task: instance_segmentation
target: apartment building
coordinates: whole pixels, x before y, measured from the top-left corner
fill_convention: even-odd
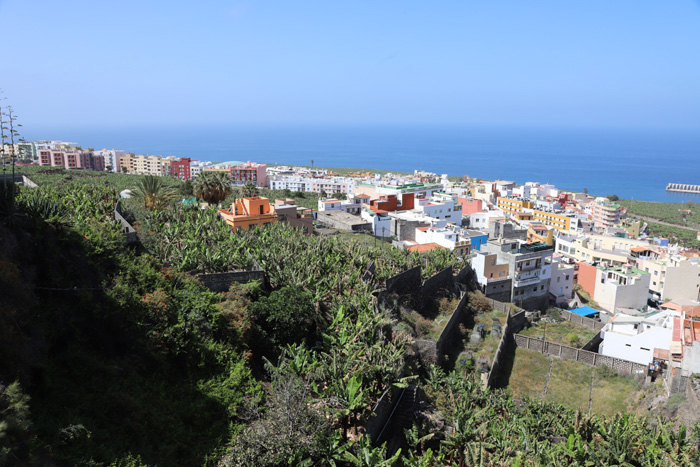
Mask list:
[[[230,172],[233,185],[244,185],[248,183],[252,183],[259,187],[268,187],[267,176],[267,164],[261,164],[248,161],[244,163],[231,167]]]
[[[182,180],[191,180],[191,162],[192,162],[190,158],[181,158],[178,160],[171,162],[171,175]]]
[[[596,263],[604,261],[611,265],[621,265],[626,264],[629,260],[629,256],[632,248],[649,246],[649,242],[645,240],[639,240],[612,236],[589,234],[585,234],[576,236],[572,235],[563,235],[559,234],[556,239],[556,252],[561,255],[579,262],[585,262]]]
[[[319,193],[324,192],[329,195],[336,193],[350,194],[353,190],[354,184],[354,179],[347,177],[328,177],[326,178],[313,178],[311,184],[311,192]]]
[[[488,297],[498,301],[507,302],[511,301],[512,285],[512,280],[509,274],[509,262],[501,258],[497,254],[478,251],[472,258],[471,262],[477,282],[481,291]]]
[[[105,160],[103,156],[99,155],[95,155],[91,152],[69,150],[57,149],[43,149],[38,151],[39,159],[39,164],[43,166],[60,167],[67,169],[84,170],[104,171],[105,167]]]
[[[571,231],[572,221],[572,217],[560,211],[553,211],[533,210],[534,220],[538,221],[545,225],[550,226],[558,230],[566,232]]]
[[[496,254],[500,264],[508,264],[508,274],[511,280],[510,301],[517,304],[526,309],[546,309],[549,302],[549,298],[552,267],[552,246],[540,243],[525,243],[521,240],[514,240],[502,238],[490,240],[481,249],[484,254]],[[474,270],[480,275],[484,272]]]
[[[595,226],[602,229],[614,226],[620,222],[621,214],[621,206],[610,201],[606,198],[597,198],[594,203],[590,203],[590,208],[591,218]]]
[[[419,212],[428,217],[446,220],[446,221],[461,224],[462,214],[462,206],[457,203],[457,196],[443,193],[435,193],[430,199],[424,198],[417,198],[414,210]]]
[[[511,198],[499,197],[497,200],[497,204],[498,208],[507,213],[512,214],[520,213],[527,209],[533,209],[535,202],[521,198]]]
[[[273,175],[268,177],[268,183],[271,190],[283,190],[287,189],[293,192],[312,192],[312,178],[310,177],[294,175]]]
[[[655,299],[664,301],[684,299],[696,301],[700,299],[700,257],[687,257],[676,254],[663,254],[648,248],[641,247],[632,249],[629,258],[631,264],[650,274],[650,282],[649,291]]]
[[[573,299],[573,294],[575,270],[575,264],[564,262],[561,257],[554,256],[552,260],[552,268],[550,286],[549,290],[557,304],[565,303]]]

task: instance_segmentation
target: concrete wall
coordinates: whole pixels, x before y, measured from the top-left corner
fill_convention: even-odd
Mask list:
[[[585,292],[586,292],[592,297],[594,296],[595,292],[597,273],[597,268],[589,264],[582,262],[578,262],[578,278],[577,282]]]
[[[624,374],[646,374],[648,366],[644,364],[603,355],[585,350],[544,341],[540,339],[514,334],[514,341],[516,346],[536,351],[543,354],[557,357],[568,360],[572,360],[592,366],[608,366]]]

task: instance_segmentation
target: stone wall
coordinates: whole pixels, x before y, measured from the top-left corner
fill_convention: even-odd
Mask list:
[[[525,317],[525,311],[521,311],[513,315],[509,310],[506,323],[502,330],[501,339],[495,355],[492,362],[486,385],[490,388],[499,388],[504,386],[505,374],[507,359],[512,357],[515,347],[515,343],[513,339],[513,329],[522,329],[527,321]]]
[[[585,350],[558,344],[542,340],[543,339],[533,338],[516,334],[514,340],[516,346],[536,351],[540,353],[578,362],[593,366],[607,366],[612,368],[623,374],[647,374],[647,366],[639,363],[608,356],[603,355]]]
[[[417,266],[397,275],[387,279],[385,285],[387,292],[395,292],[401,294],[411,293],[417,291],[421,288],[421,267]]]
[[[474,280],[474,272],[470,265],[471,264],[466,264],[457,274],[454,279],[456,283],[464,284],[468,284]]]
[[[459,323],[463,321],[466,316],[465,308],[468,301],[468,295],[464,293],[452,314],[451,318],[444,327],[436,344],[436,350],[438,358],[442,358],[442,356],[446,354],[446,350],[449,346],[454,344],[458,329]]]
[[[195,276],[205,287],[214,292],[224,292],[229,290],[232,283],[248,283],[254,281],[259,281],[264,288],[265,280],[264,271],[260,270],[258,271],[252,270],[250,271],[229,272],[221,273],[199,274]]]
[[[373,408],[373,413],[367,421],[365,425],[365,432],[371,438],[372,443],[376,443],[390,419],[392,412],[400,399],[399,397],[401,389],[391,386],[381,396]]]
[[[30,188],[36,188],[38,185],[25,175],[20,173],[15,173],[13,178],[13,174],[10,173],[6,174],[0,174],[0,180],[4,180],[13,181],[16,183],[21,183],[26,186]],[[10,168],[8,165],[8,171]]]

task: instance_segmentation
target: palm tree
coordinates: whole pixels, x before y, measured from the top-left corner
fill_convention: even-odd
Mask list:
[[[194,195],[212,205],[216,205],[224,201],[231,192],[231,182],[230,175],[225,172],[202,172],[193,182]]]
[[[241,196],[244,197],[250,197],[257,196],[257,188],[253,183],[249,182],[242,187],[241,192]]]
[[[143,201],[145,207],[149,209],[161,209],[177,196],[177,190],[173,187],[164,185],[162,177],[148,175],[140,180],[134,191],[135,197]]]

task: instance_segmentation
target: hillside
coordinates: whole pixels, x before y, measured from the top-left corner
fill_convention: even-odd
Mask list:
[[[164,210],[148,211],[131,199],[124,208],[138,226],[143,246],[128,246],[112,214],[118,196],[115,187],[75,183],[21,190],[13,210],[4,192],[0,230],[0,418],[0,465],[330,465],[389,465],[426,466],[490,464],[494,465],[613,464],[624,460],[632,465],[697,465],[700,430],[672,430],[668,424],[633,415],[585,415],[553,403],[527,399],[516,404],[509,391],[484,391],[477,370],[448,359],[442,368],[422,358],[419,340],[430,348],[456,302],[454,292],[444,288],[434,295],[382,293],[386,279],[420,265],[423,281],[449,265],[457,272],[465,265],[444,250],[424,255],[368,245],[340,236],[307,237],[281,224],[235,235],[208,210],[188,209],[176,200]],[[373,408],[393,387],[412,395],[399,424],[392,425],[385,444],[372,445],[368,435]],[[228,292],[210,293],[191,273],[247,269],[253,259],[265,270],[265,284],[234,284]],[[478,309],[482,306],[474,299],[468,306]]]

